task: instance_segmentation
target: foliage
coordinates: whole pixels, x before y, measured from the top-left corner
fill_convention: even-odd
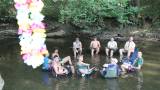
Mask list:
[[[141,2],[141,6],[143,9],[141,13],[142,17],[148,17],[152,19],[152,25],[156,27],[159,26],[160,26],[160,0],[141,0],[140,4]]]
[[[81,28],[86,28],[90,26],[102,26],[104,23],[104,19],[107,18],[113,18],[117,20],[119,22],[123,24],[127,23],[131,23],[130,20],[132,16],[136,15],[139,9],[137,7],[133,7],[130,5],[129,4],[129,0],[68,0],[67,3],[61,5],[60,14],[60,19],[59,21],[63,23],[71,23]]]
[[[16,12],[15,14],[14,4],[13,0],[0,0],[0,20],[4,21],[12,18],[15,18]]]
[[[46,17],[50,20],[54,18],[54,19],[58,19],[59,14],[59,10],[60,4],[62,2],[58,2],[57,0],[43,0],[44,4],[44,6],[42,12]]]

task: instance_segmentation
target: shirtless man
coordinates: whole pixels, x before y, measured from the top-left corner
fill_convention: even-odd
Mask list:
[[[127,52],[127,58],[129,59],[132,52],[134,52],[135,46],[136,46],[134,42],[133,41],[133,37],[130,37],[129,39],[125,44],[124,48],[123,48],[119,50],[120,56],[120,60],[122,60],[123,54],[123,52]]]
[[[74,56],[75,58],[78,53],[81,55],[82,51],[82,44],[80,40],[78,39],[80,38],[76,38],[76,39],[73,43],[73,50]]]
[[[94,55],[94,51],[96,51],[96,54],[98,54],[100,50],[101,45],[100,44],[100,43],[95,36],[94,40],[92,40],[90,44],[91,52],[92,57]]]

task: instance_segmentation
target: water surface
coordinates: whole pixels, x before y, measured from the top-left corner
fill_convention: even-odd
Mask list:
[[[146,42],[142,41],[140,42],[136,42],[139,49],[143,52],[144,62],[145,62],[142,71],[138,73],[129,74],[123,77],[121,77],[117,79],[105,79],[101,78],[98,74],[94,77],[92,79],[76,78],[60,78],[62,79],[53,78],[51,74],[47,72],[42,72],[40,67],[36,69],[32,69],[32,68],[24,64],[20,56],[20,48],[18,44],[18,40],[9,40],[0,45],[0,72],[5,82],[4,90],[159,90],[160,88],[160,52],[160,42]],[[53,52],[54,48],[57,47],[59,48],[61,57],[64,57],[68,55],[73,56],[71,45],[72,46],[73,37],[68,39],[48,39],[47,41],[47,45],[50,52]],[[90,39],[83,39],[82,42],[84,47],[83,50],[85,61],[86,62],[90,63],[91,65],[95,65],[99,67],[99,68],[108,60],[105,55],[103,50],[100,54],[94,57],[90,57],[89,43]],[[119,47],[123,47],[123,42],[117,42],[120,44]],[[104,47],[106,42],[107,41],[104,41],[102,47]],[[73,62],[77,62],[74,59]],[[117,57],[118,53],[115,57]]]

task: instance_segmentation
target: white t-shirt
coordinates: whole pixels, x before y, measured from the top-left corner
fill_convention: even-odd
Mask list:
[[[136,46],[134,42],[132,41],[127,41],[124,47],[125,50],[134,50],[135,46]]]
[[[73,42],[73,48],[81,48],[81,42],[80,41],[78,42]]]
[[[117,42],[115,41],[109,41],[107,47],[110,49],[117,49]]]

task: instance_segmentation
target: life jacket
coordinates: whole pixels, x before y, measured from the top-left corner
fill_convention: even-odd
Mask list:
[[[49,59],[50,58],[46,57],[45,56],[44,61],[42,68],[44,70],[48,70],[49,69],[49,65],[48,61],[49,63]]]

